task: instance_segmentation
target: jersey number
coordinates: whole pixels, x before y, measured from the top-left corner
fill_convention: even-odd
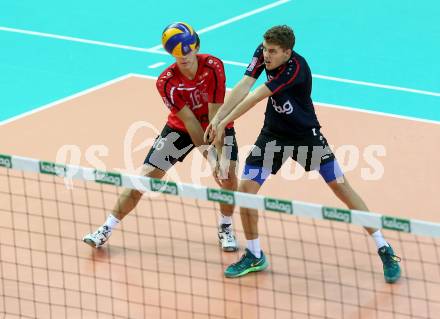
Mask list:
[[[193,110],[201,107],[202,106],[201,99],[201,94],[199,90],[197,89],[196,89],[190,93],[190,96],[192,104],[192,108]]]

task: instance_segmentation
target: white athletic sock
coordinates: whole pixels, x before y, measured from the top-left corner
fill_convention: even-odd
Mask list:
[[[378,249],[384,246],[389,246],[389,245],[384,238],[380,230],[378,230],[371,235],[375,242]]]
[[[105,225],[111,229],[109,230],[111,230],[120,223],[120,220],[115,217],[114,217],[112,213],[110,213],[106,220],[104,224]]]
[[[221,225],[225,224],[228,225],[232,225],[232,217],[230,216],[226,216],[222,214],[220,215],[219,224]]]
[[[261,256],[261,250],[259,238],[252,240],[247,240],[247,247],[255,257],[260,258]]]

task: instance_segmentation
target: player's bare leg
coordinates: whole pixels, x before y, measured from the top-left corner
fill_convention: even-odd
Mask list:
[[[221,216],[219,222],[218,233],[219,243],[224,251],[232,252],[238,250],[238,244],[232,228],[232,215],[234,211],[234,205],[230,205],[221,203],[220,206],[220,210]],[[232,191],[236,191],[238,183],[236,173],[236,161],[229,161],[228,172],[226,178],[221,180],[221,184],[223,189]]]
[[[97,248],[103,245],[111,235],[113,228],[120,223],[120,221],[136,207],[142,196],[142,192],[132,189],[125,188],[122,192],[107,219],[105,223],[94,232],[88,234],[83,237],[84,242],[93,247]],[[141,174],[148,177],[161,179],[165,175],[164,171],[147,164],[145,164],[142,168]]]
[[[371,235],[375,242],[378,249],[378,253],[383,263],[384,276],[386,281],[390,283],[394,283],[400,278],[401,272],[399,264],[400,258],[394,254],[392,247],[385,240],[380,230],[372,228],[365,227],[366,231]],[[328,185],[339,199],[346,204],[349,209],[364,211],[368,211],[368,208],[362,199],[351,186],[344,175],[336,180],[328,183]]]

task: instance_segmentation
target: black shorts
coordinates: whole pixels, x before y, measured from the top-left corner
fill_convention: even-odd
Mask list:
[[[320,166],[336,159],[330,148],[327,141],[318,128],[314,128],[303,136],[296,138],[283,138],[266,131],[261,131],[251,151],[246,160],[246,166],[261,167],[275,175],[288,158],[291,158],[300,164],[307,171],[314,170],[318,170]]]
[[[169,170],[178,161],[182,162],[184,159],[191,151],[195,147],[189,134],[172,128],[167,125],[165,125],[160,135],[156,137],[155,141],[148,153],[144,161],[144,164],[148,164],[165,171]],[[238,157],[238,147],[235,135],[235,128],[226,128],[225,131],[224,146],[223,151],[227,159],[234,161],[237,161]]]

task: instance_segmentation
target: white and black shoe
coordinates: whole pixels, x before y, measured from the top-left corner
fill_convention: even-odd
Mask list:
[[[99,248],[100,247],[107,241],[111,234],[111,230],[108,226],[104,225],[100,227],[93,233],[90,233],[84,236],[82,240],[87,244],[95,248]]]
[[[238,246],[234,233],[230,224],[223,224],[219,226],[218,233],[219,243],[222,248],[223,251],[228,252],[233,252],[237,250]]]

